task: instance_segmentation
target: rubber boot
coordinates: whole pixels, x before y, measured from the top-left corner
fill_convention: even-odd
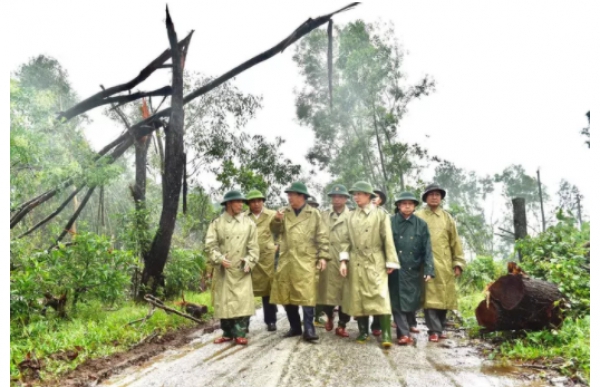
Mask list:
[[[381,343],[383,348],[388,348],[392,347],[391,322],[391,316],[389,315],[380,315],[379,318],[382,330],[382,338]]]
[[[359,331],[359,335],[356,340],[359,343],[367,343],[365,342],[369,340],[369,316],[365,316],[361,317],[357,317],[356,320],[358,324]]]

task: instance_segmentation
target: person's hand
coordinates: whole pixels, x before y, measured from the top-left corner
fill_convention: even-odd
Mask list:
[[[226,269],[231,267],[231,261],[228,260],[226,255],[222,260],[222,262],[221,263],[224,268],[226,268]]]
[[[459,277],[462,273],[462,271],[460,267],[456,266],[454,268],[454,273],[455,277]]]
[[[425,275],[424,277],[424,281],[427,282],[429,282],[431,280],[431,276],[429,275]]]
[[[346,277],[347,275],[347,266],[346,261],[342,261],[340,264],[340,274],[342,277]]]
[[[386,270],[388,275],[392,273],[395,269],[391,268],[389,268]]]
[[[276,219],[280,221],[283,219],[284,215],[282,210],[278,210],[275,216]]]
[[[247,273],[251,272],[250,271],[250,266],[247,264],[245,264],[244,268],[244,272]]]
[[[319,271],[323,271],[325,270],[327,265],[326,260],[322,259],[320,259],[317,265],[317,268],[321,270]]]

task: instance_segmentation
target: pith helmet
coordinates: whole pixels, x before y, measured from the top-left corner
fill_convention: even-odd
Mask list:
[[[356,192],[362,192],[367,193],[371,195],[371,198],[375,197],[375,195],[372,186],[367,182],[363,181],[359,181],[354,184],[351,188],[349,192],[352,194]]]
[[[238,190],[231,190],[225,194],[221,203],[221,205],[226,205],[224,204],[230,201],[239,200],[246,201],[246,199],[242,193]]]
[[[446,195],[446,191],[437,184],[434,183],[429,185],[425,188],[424,194],[423,192],[422,197],[422,201],[426,203],[426,198],[429,193],[435,191],[440,191],[442,199],[444,199]]]
[[[312,205],[320,206],[319,205],[319,204],[315,197],[311,196],[309,196],[307,200],[307,204]]]
[[[380,205],[383,206],[387,201],[387,197],[384,191],[382,190],[374,190],[374,194],[375,193],[380,196],[381,201]]]
[[[254,189],[254,190],[249,191],[247,195],[246,196],[246,200],[248,201],[256,199],[262,199],[263,201],[266,200],[265,196],[258,190]]]
[[[303,194],[307,196],[311,196],[310,195],[305,184],[301,182],[293,182],[290,187],[288,187],[285,191],[285,193],[292,192]]]
[[[345,196],[349,198],[350,196],[347,189],[344,185],[340,184],[336,184],[331,187],[330,193],[329,191],[328,196],[337,195],[341,195]]]
[[[397,204],[402,201],[408,200],[413,201],[417,206],[420,203],[413,193],[406,191],[405,191],[396,196],[395,199],[394,204],[398,205]]]

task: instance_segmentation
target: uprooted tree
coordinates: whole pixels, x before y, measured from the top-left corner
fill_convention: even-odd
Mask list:
[[[57,115],[61,125],[95,108],[110,104],[116,111],[120,106],[148,97],[157,96],[170,97],[170,107],[159,110],[149,115],[145,114],[142,120],[132,125],[126,124],[127,131],[100,150],[94,158],[93,168],[102,168],[115,162],[134,144],[139,151],[139,158],[143,159],[147,150],[147,138],[159,128],[163,128],[165,134],[164,155],[164,171],[162,175],[163,203],[158,229],[149,248],[143,254],[144,266],[141,291],[138,295],[139,300],[146,291],[154,293],[163,283],[163,272],[167,259],[175,226],[184,177],[185,160],[184,147],[184,105],[209,92],[235,76],[283,51],[303,36],[326,23],[332,28],[332,16],[356,6],[356,2],[333,12],[313,19],[309,19],[298,27],[292,34],[270,49],[254,57],[196,89],[184,96],[183,70],[193,31],[179,42],[168,9],[166,11],[166,26],[170,47],[146,66],[137,76],[128,82],[107,88],[63,111]],[[11,229],[20,223],[31,212],[54,197],[59,193],[74,186],[72,193],[52,212],[19,237],[29,235],[52,220],[81,192],[85,190],[85,195],[58,237],[52,243],[51,248],[55,247],[67,234],[99,184],[96,180],[87,178],[86,173],[67,178],[54,188],[11,208]],[[151,91],[131,91],[156,71],[164,68],[172,69],[172,84]],[[140,198],[144,188],[135,184],[134,197]],[[331,99],[332,92],[330,83],[329,95]]]

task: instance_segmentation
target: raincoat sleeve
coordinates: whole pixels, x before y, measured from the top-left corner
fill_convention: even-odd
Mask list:
[[[224,257],[224,256],[220,250],[217,236],[216,227],[217,220],[210,223],[206,236],[205,242],[206,250],[209,260],[213,265],[220,265]]]
[[[330,259],[329,250],[329,233],[326,226],[323,221],[319,212],[316,212],[316,216],[318,217],[316,235],[316,239],[318,251],[317,260],[323,259],[327,261],[331,260]]]
[[[251,270],[252,270],[259,260],[260,255],[259,252],[259,248],[257,228],[255,224],[251,222],[250,225],[251,230],[248,240],[246,255],[243,260],[247,266],[248,264]]]
[[[283,218],[282,220],[278,220],[274,215],[270,223],[270,229],[272,233],[277,238],[275,239],[280,240],[283,230]]]
[[[428,227],[425,221],[422,221],[423,233],[423,239],[422,243],[424,244],[423,249],[425,253],[424,266],[424,275],[428,275],[435,279],[435,274],[433,262],[433,255],[432,250],[431,239]]]
[[[394,242],[392,229],[391,226],[390,217],[382,212],[380,227],[379,226],[381,240],[382,240],[386,258],[386,268],[391,269],[400,269],[400,265],[396,251]]]
[[[349,231],[344,234],[347,236],[345,240],[340,241],[339,246],[339,257],[332,257],[335,258],[339,258],[340,261],[349,261],[349,256],[350,246],[351,244]],[[348,220],[349,219],[345,218],[341,227],[349,228],[348,227]]]
[[[452,255],[452,267],[459,267],[463,271],[464,271],[466,264],[462,247],[462,243],[458,235],[456,225],[454,219],[450,218],[449,242]]]

